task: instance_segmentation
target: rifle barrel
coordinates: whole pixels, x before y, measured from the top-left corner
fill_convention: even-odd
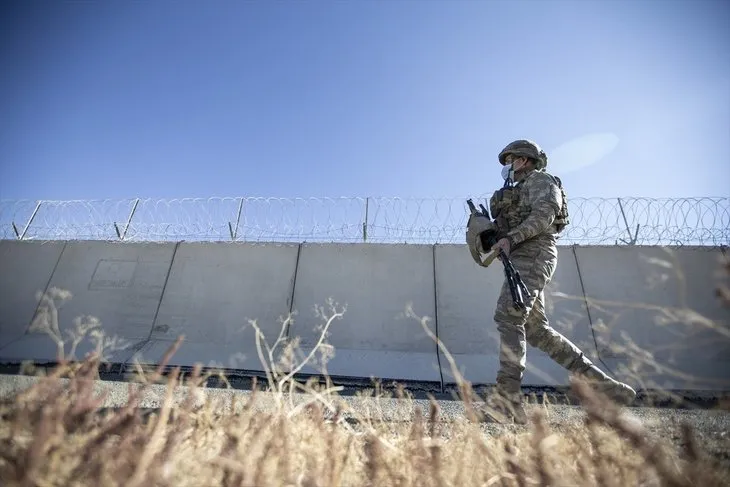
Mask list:
[[[468,198],[467,203],[472,214],[478,213],[475,206],[471,199],[469,199]]]

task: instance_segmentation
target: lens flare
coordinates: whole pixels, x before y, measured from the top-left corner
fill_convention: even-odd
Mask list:
[[[549,170],[563,174],[581,169],[595,164],[614,151],[618,144],[619,139],[614,133],[596,133],[585,135],[571,140],[548,152],[549,164]]]

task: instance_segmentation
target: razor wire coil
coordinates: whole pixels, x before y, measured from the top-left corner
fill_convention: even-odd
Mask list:
[[[367,242],[380,243],[463,244],[468,211],[465,198],[335,197],[287,198],[262,197],[214,197],[208,198],[41,201],[24,200],[0,201],[0,238],[30,240],[91,240],[149,242],[190,241],[266,242]],[[560,245],[623,245],[727,246],[730,241],[730,197],[664,198],[571,198],[568,203],[570,224],[557,240]]]

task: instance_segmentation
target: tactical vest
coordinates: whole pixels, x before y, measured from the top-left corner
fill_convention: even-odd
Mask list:
[[[490,212],[497,226],[498,238],[505,236],[508,232],[520,225],[529,215],[531,211],[531,207],[526,204],[521,204],[521,185],[504,187],[496,191],[490,199]],[[562,185],[562,181],[558,177],[548,174],[553,179],[560,190],[562,199],[562,206],[553,224],[557,234],[561,233],[569,223],[569,218],[566,193]]]
[[[563,230],[568,226],[570,222],[568,208],[568,201],[566,192],[559,177],[553,175],[549,175],[556,181],[557,185],[560,190],[561,194],[562,205],[560,210],[553,224],[556,228],[558,234],[562,233]]]

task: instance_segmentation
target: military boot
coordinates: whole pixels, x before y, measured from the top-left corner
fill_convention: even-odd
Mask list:
[[[522,400],[522,395],[519,393],[510,394],[498,388],[488,396],[483,407],[479,409],[483,422],[488,422],[506,424],[517,424],[524,425],[528,423],[527,415]]]
[[[575,370],[570,370],[587,380],[590,386],[595,390],[605,395],[618,404],[623,405],[628,405],[632,403],[636,396],[636,391],[627,384],[618,381],[609,376],[589,361],[588,363]]]

